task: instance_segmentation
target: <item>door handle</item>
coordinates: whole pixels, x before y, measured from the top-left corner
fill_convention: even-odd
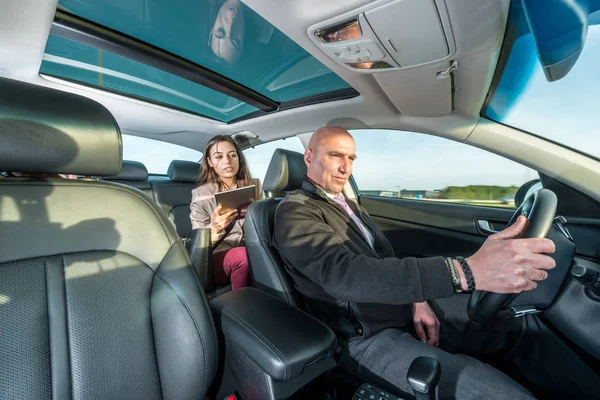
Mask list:
[[[489,235],[490,235],[500,232],[498,231],[493,229],[490,224],[489,221],[482,219],[478,219],[477,222],[478,227],[481,233]]]

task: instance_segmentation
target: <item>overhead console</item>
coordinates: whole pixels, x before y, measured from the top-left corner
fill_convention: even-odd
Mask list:
[[[369,5],[310,27],[308,33],[312,40],[327,54],[337,62],[347,68],[368,73],[390,71],[440,62],[453,56],[455,52],[455,47],[448,16],[443,0],[387,0],[375,2]]]

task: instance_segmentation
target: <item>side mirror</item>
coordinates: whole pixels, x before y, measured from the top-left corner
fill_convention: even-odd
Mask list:
[[[527,182],[521,186],[518,190],[515,195],[515,207],[518,208],[524,201],[528,197],[534,192],[539,190],[543,188],[543,186],[540,179],[536,179]]]

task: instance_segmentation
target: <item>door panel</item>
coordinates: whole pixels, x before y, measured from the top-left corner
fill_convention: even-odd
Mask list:
[[[576,254],[592,259],[598,260],[600,257],[600,219],[573,217],[565,217],[567,221],[566,225],[577,246]]]
[[[514,213],[514,209],[505,209],[436,202],[432,201],[399,199],[371,196],[361,196],[359,200],[361,205],[366,209],[390,241],[398,257],[411,256],[461,255],[466,256],[473,254],[481,245],[487,236],[477,224],[478,220],[490,222],[491,227],[495,229],[502,229]]]
[[[558,329],[582,349],[600,361],[600,301],[594,301],[586,294],[583,286],[578,282],[573,279],[569,278],[566,283],[557,300],[545,313],[547,317],[554,325]]]
[[[572,188],[544,174],[540,174],[540,178],[544,187],[551,190],[557,195],[558,201],[557,215],[563,215],[567,221],[565,225],[573,238],[576,245],[576,255],[584,257],[591,260],[600,261],[600,204],[595,200]]]
[[[442,255],[446,256],[459,255],[467,256],[474,253],[480,247],[484,240],[484,238],[474,234],[468,234],[439,228],[400,221],[388,218],[377,217],[373,217],[373,219],[384,233],[392,245],[394,249],[396,256],[400,258],[411,256],[422,257],[428,257]]]

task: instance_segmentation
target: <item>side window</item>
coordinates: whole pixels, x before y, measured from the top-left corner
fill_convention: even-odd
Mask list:
[[[294,136],[289,138],[282,139],[258,145],[244,150],[243,152],[248,164],[250,171],[252,177],[260,179],[263,182],[270,161],[275,150],[279,148],[303,153],[305,149],[298,137]]]
[[[353,177],[362,195],[392,197],[426,201],[448,202],[481,206],[515,208],[514,196],[519,187],[527,181],[539,178],[538,173],[534,170],[494,154],[465,144],[434,136],[410,132],[387,130],[355,130],[351,132],[355,138],[357,149],[357,158],[354,164]]]

